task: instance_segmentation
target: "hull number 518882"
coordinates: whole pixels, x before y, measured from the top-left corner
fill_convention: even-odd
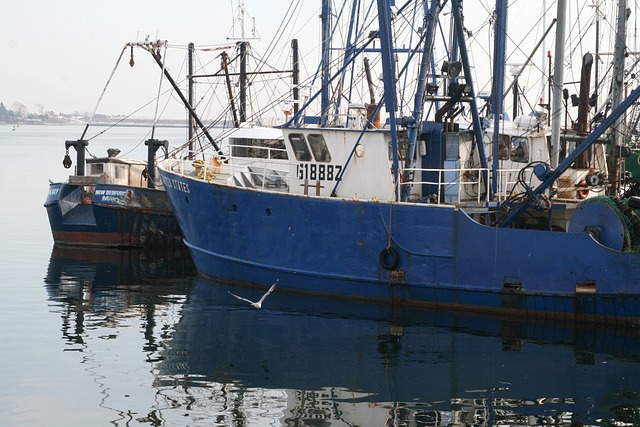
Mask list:
[[[300,180],[323,180],[332,181],[337,179],[343,167],[342,165],[321,164],[309,163],[302,163],[297,165],[297,175]]]

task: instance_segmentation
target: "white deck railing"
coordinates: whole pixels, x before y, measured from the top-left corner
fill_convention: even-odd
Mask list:
[[[401,187],[409,186],[430,185],[438,188],[434,194],[422,194],[422,197],[435,196],[433,202],[447,204],[465,202],[485,203],[489,202],[489,194],[485,191],[484,176],[491,177],[490,169],[482,168],[460,169],[443,169],[415,168],[410,171],[414,172],[414,180],[407,183],[401,183]],[[498,171],[498,186],[496,195],[497,201],[504,201],[510,194],[517,181],[519,170],[515,169]],[[426,181],[416,180],[415,176],[422,176],[422,172],[431,174],[439,178],[434,181]],[[400,175],[406,170],[400,170]]]
[[[273,159],[273,154],[282,152],[284,150],[272,148],[263,148],[269,157],[264,158],[227,156],[228,163],[216,162],[216,156],[206,161],[198,160],[172,160],[171,170],[182,175],[194,177],[208,181],[224,182],[233,185],[280,191],[287,191],[298,187],[298,178],[295,173],[296,165],[288,160]],[[456,169],[414,168],[414,181],[400,184],[400,190],[407,186],[416,187],[426,185],[433,187],[435,191],[429,194],[413,191],[413,194],[419,194],[422,199],[430,198],[429,203],[444,204],[474,203],[480,205],[490,203],[489,196],[485,191],[484,176],[491,176],[491,170],[482,168]],[[498,183],[495,201],[501,202],[508,198],[516,183],[519,169],[498,170]],[[415,178],[423,176],[423,173],[430,173],[437,180],[421,180]],[[406,170],[400,170],[400,177]]]
[[[241,186],[265,189],[282,188],[288,188],[288,173],[292,164],[287,160],[272,159],[271,154],[281,152],[286,150],[264,148],[269,154],[270,158],[261,158],[237,156],[233,157],[228,155],[223,158],[215,155],[206,160],[196,159],[188,159],[172,160],[170,164],[170,170],[181,175],[192,177],[211,182],[216,181]]]

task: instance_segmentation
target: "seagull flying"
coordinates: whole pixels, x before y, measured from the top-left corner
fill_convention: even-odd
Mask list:
[[[262,304],[267,297],[275,288],[277,283],[278,283],[279,279],[277,281],[272,284],[268,291],[261,297],[259,301],[255,302],[254,302],[250,300],[239,296],[228,291],[229,294],[240,300],[247,302],[253,306],[254,308],[259,309],[261,308]]]

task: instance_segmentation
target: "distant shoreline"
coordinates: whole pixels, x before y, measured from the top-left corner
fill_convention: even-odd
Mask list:
[[[17,122],[0,122],[0,125],[15,126],[26,126],[30,125],[37,126],[86,126],[87,122],[75,121],[21,121]],[[89,124],[91,126],[96,126],[109,127],[113,126],[124,127],[149,127],[154,125],[154,121],[136,121],[131,122],[103,121],[96,121]],[[158,121],[155,125],[156,127],[171,128],[187,128],[187,124],[183,121],[168,121]]]

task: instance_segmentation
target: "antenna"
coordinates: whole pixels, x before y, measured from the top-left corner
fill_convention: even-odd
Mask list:
[[[241,0],[237,6],[230,35],[227,38],[227,40],[236,40],[240,41],[253,40],[260,40],[260,36],[257,32],[256,27],[256,23],[255,18],[248,16],[244,3],[245,2]],[[252,27],[251,30],[251,36],[248,37],[245,31],[246,18],[250,19]],[[236,23],[238,24],[240,33],[238,36],[236,33]]]

